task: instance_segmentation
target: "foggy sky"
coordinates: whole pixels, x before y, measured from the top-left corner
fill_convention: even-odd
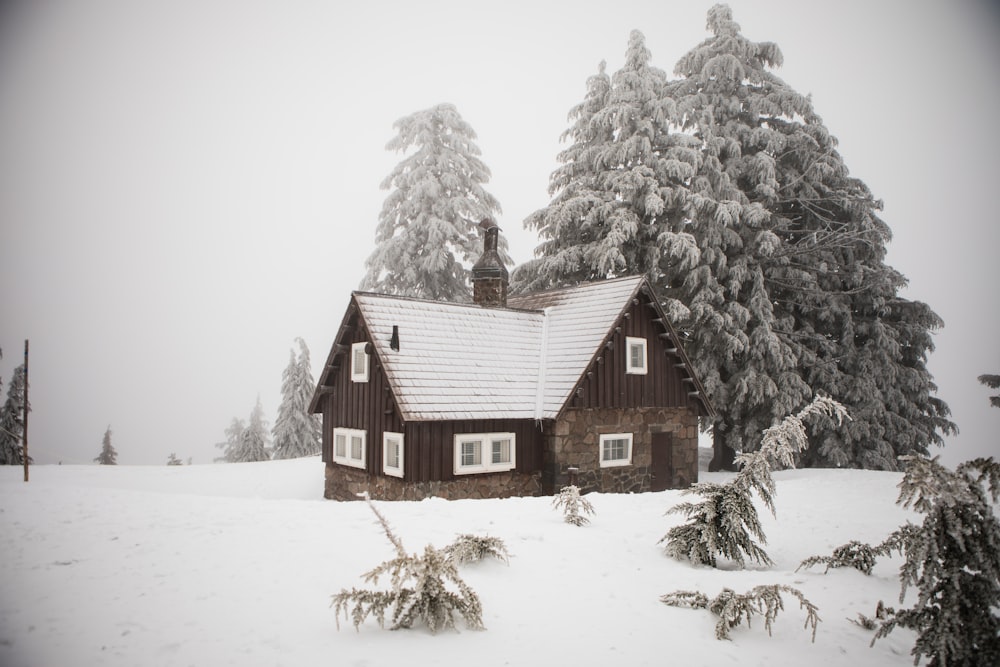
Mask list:
[[[635,0],[616,2],[392,2],[336,2],[53,0],[4,4],[0,12],[0,341],[3,390],[31,339],[30,450],[38,463],[86,463],[98,455],[105,427],[111,426],[120,464],[164,464],[169,454],[208,464],[232,417],[247,418],[259,394],[272,424],[280,397],[280,379],[296,336],[307,340],[317,378],[352,291],[362,278],[385,193],[378,186],[402,156],[385,150],[395,119],[440,102],[452,102],[473,129],[493,177],[486,187],[504,206],[499,220],[518,264],[530,258],[538,239],[521,222],[550,199],[547,189],[570,108],[584,98],[586,80],[605,59],[610,73],[621,67],[630,29],[641,29],[656,66],[669,72],[682,54],[708,37],[704,18],[712,3]],[[851,171],[885,202],[883,217],[895,233],[887,261],[911,280],[905,297],[926,302],[946,321],[928,365],[962,432],[940,452],[949,465],[976,455],[995,455],[1000,412],[988,406],[990,391],[975,380],[981,373],[1000,373],[998,285],[1000,234],[996,213],[1000,45],[997,16],[985,2],[845,1],[821,6],[796,0],[729,2],[745,37],[778,43],[786,61],[776,74],[812,99]]]

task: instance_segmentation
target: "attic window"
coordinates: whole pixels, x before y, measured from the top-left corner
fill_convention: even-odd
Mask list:
[[[470,474],[506,471],[515,468],[515,433],[488,433],[486,434],[456,434],[454,442],[454,474]]]
[[[626,337],[626,373],[643,375],[647,374],[647,342],[645,338],[631,337]]]
[[[352,344],[351,353],[351,378],[352,382],[368,382],[369,378],[369,355],[367,352],[368,343],[364,342]]]

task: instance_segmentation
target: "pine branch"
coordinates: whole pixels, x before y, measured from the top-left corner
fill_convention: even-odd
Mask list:
[[[698,609],[707,609],[720,618],[716,625],[716,638],[730,640],[730,630],[745,620],[749,628],[752,620],[755,615],[764,615],[765,628],[771,637],[773,623],[779,611],[785,608],[781,592],[797,597],[800,607],[806,611],[805,629],[812,628],[812,641],[814,642],[819,619],[817,607],[807,600],[799,590],[786,585],[761,585],[744,594],[738,594],[731,589],[725,588],[712,600],[700,592],[678,591],[661,596],[660,601],[671,606]]]

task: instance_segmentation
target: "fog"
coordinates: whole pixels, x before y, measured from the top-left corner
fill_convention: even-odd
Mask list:
[[[0,345],[3,391],[30,338],[30,451],[38,463],[87,463],[99,453],[104,429],[111,426],[120,464],[164,464],[169,454],[206,464],[221,453],[214,446],[233,417],[247,418],[259,394],[272,424],[280,397],[280,378],[296,336],[306,339],[317,377],[350,296],[362,278],[385,192],[378,185],[403,156],[385,151],[395,119],[440,102],[452,102],[477,132],[483,159],[494,175],[486,187],[504,206],[499,221],[517,263],[529,259],[538,240],[521,225],[528,213],[549,203],[547,188],[570,108],[584,98],[586,80],[605,59],[611,72],[621,67],[630,29],[643,30],[655,65],[669,72],[682,54],[706,38],[705,15],[712,3],[625,0],[618,2],[322,2],[53,0],[5,3],[0,11]],[[992,409],[977,375],[1000,372],[998,285],[1000,237],[996,211],[1000,45],[997,15],[986,2],[846,1],[819,5],[792,0],[729,2],[746,37],[777,42],[786,60],[777,74],[813,100],[852,172],[886,203],[883,217],[895,233],[887,260],[911,280],[904,296],[929,303],[946,322],[929,365],[961,431],[941,452],[948,463],[994,453],[1000,410]]]

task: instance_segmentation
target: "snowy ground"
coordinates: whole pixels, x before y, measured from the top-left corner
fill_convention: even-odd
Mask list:
[[[871,634],[848,621],[860,612],[871,615],[878,600],[897,604],[899,558],[881,561],[870,578],[854,570],[794,572],[801,560],[855,539],[876,543],[911,515],[894,504],[898,474],[861,471],[814,470],[778,472],[777,520],[762,510],[773,568],[739,570],[696,567],[666,558],[656,542],[682,518],[663,513],[683,498],[679,492],[589,496],[598,512],[588,527],[566,525],[547,498],[447,502],[379,503],[409,552],[421,551],[427,542],[444,547],[460,532],[502,537],[513,555],[509,565],[488,561],[464,568],[463,575],[481,597],[487,630],[432,635],[424,629],[391,632],[368,621],[358,633],[344,620],[338,632],[329,597],[340,589],[362,585],[360,575],[393,553],[365,504],[322,501],[323,464],[316,459],[264,463],[165,467],[35,466],[26,485],[20,468],[0,468],[0,665],[35,666],[72,665],[187,665],[294,666],[434,664],[444,666],[488,665],[781,665],[908,666],[914,634],[900,629],[870,649]],[[710,612],[670,608],[658,601],[659,595],[679,589],[699,590],[713,597],[725,586],[742,592],[762,583],[792,584],[818,606],[822,620],[813,644],[796,601],[788,598],[770,639],[761,624],[734,629],[731,641],[716,641]],[[703,472],[702,480],[724,478]]]

